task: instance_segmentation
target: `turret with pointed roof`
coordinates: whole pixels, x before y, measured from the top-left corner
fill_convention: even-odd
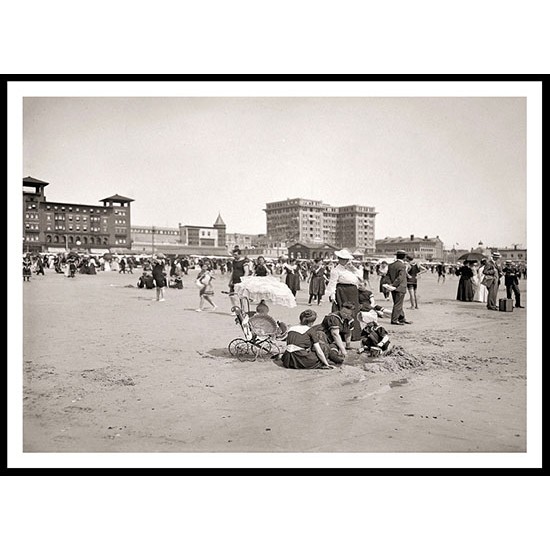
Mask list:
[[[218,216],[215,222],[213,228],[217,229],[218,235],[218,246],[226,247],[226,225],[222,218],[220,213],[218,213]]]

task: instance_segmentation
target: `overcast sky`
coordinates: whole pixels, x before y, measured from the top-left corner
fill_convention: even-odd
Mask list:
[[[229,232],[266,233],[265,202],[299,197],[320,200],[336,206],[356,204],[376,207],[376,238],[416,235],[440,236],[447,247],[471,248],[481,241],[490,246],[526,245],[526,103],[524,98],[372,98],[197,98],[51,98],[25,98],[23,129],[23,175],[51,182],[46,189],[47,200],[92,204],[115,193],[132,198],[132,224],[177,227],[178,223],[210,226],[220,212]]]

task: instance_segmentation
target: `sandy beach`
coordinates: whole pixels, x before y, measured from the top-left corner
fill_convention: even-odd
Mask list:
[[[155,291],[137,288],[138,270],[133,275],[105,272],[68,279],[47,269],[45,277],[35,277],[23,287],[24,388],[23,452],[514,452],[526,452],[526,309],[506,313],[487,310],[484,304],[455,301],[458,278],[448,275],[445,284],[437,284],[437,275],[425,272],[418,283],[419,310],[405,310],[413,325],[391,326],[388,318],[381,321],[390,332],[395,354],[376,360],[351,352],[345,364],[331,370],[289,371],[270,358],[240,362],[227,352],[228,343],[243,334],[231,315],[226,276],[216,274],[214,299],[220,308],[213,312],[198,312],[198,290],[194,284],[194,270],[184,277],[184,290],[166,289],[166,302],[154,302]],[[307,289],[297,292],[297,309],[271,306],[270,316],[292,325],[307,306]],[[371,278],[378,304],[391,306],[378,292],[378,277]],[[330,310],[328,302],[315,307],[320,319]],[[521,279],[522,303],[527,306],[526,280]],[[498,297],[506,296],[503,284]]]

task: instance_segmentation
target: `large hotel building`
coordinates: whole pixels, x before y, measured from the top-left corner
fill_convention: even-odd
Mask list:
[[[78,204],[47,201],[44,190],[50,183],[26,176],[23,180],[23,252],[65,252],[74,249],[92,254],[100,254],[107,252],[126,254],[135,253],[151,253],[211,255],[227,256],[226,239],[226,226],[220,214],[212,227],[185,225],[180,224],[177,228],[153,226],[132,226],[130,204],[134,200],[117,194],[101,200],[101,205]]]
[[[50,183],[26,176],[23,180],[23,251],[28,252],[60,252],[75,248],[95,253],[101,253],[107,250],[129,250],[131,244],[130,235],[131,222],[130,205],[133,199],[118,195],[114,195],[101,200],[101,205],[76,204],[61,202],[50,202],[46,200],[44,189]]]
[[[270,240],[285,242],[289,244],[298,242],[308,244],[326,243],[339,248],[349,248],[352,252],[358,250],[367,255],[375,253],[375,217],[377,213],[374,207],[354,205],[346,206],[333,206],[314,200],[297,198],[265,204],[267,235]]]

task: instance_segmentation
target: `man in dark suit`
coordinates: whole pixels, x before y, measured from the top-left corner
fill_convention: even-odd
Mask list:
[[[406,252],[402,250],[396,251],[396,260],[388,266],[389,289],[392,293],[393,307],[391,315],[391,324],[397,325],[412,324],[411,321],[406,320],[403,308],[405,296],[407,291],[407,281],[406,266],[404,260],[406,256]]]

